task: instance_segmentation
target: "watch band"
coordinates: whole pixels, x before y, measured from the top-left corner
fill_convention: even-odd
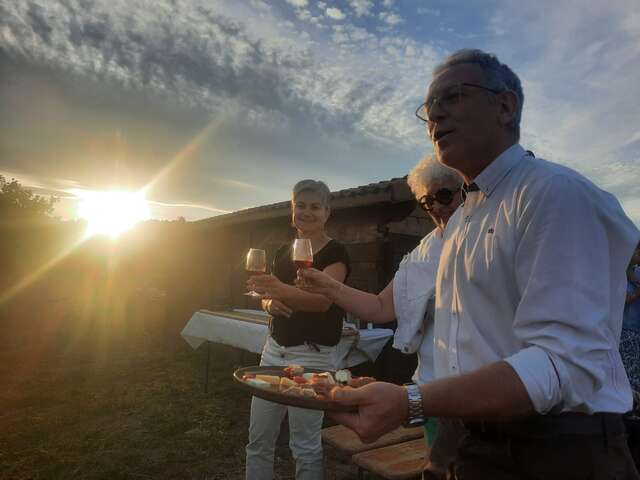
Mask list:
[[[426,422],[423,409],[422,395],[418,385],[412,383],[404,386],[407,391],[408,399],[408,417],[404,425],[407,427],[423,426]]]

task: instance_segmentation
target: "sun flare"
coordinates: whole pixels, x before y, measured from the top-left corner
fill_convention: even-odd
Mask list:
[[[80,199],[77,213],[79,217],[88,221],[86,236],[91,236],[99,234],[108,235],[115,238],[138,223],[150,217],[148,204],[141,192],[126,192],[116,191],[102,192],[78,190],[74,192]]]

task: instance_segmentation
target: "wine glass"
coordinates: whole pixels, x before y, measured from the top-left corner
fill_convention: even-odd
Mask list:
[[[297,267],[298,269],[302,269],[309,268],[313,265],[313,255],[311,243],[310,239],[300,238],[294,240],[292,251],[292,259]]]
[[[247,254],[246,260],[246,264],[245,269],[249,272],[253,274],[264,274],[266,271],[266,254],[265,250],[251,248]],[[253,297],[260,297],[261,295],[253,290],[250,291],[243,294]]]

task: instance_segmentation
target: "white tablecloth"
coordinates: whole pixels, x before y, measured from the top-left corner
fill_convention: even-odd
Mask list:
[[[239,318],[226,318],[223,311],[219,314],[205,310],[195,312],[180,334],[195,349],[206,341],[228,345],[256,353],[261,353],[268,334],[268,314],[262,311],[237,309],[229,313]],[[375,361],[385,344],[393,335],[393,331],[389,329],[368,329],[359,331],[359,335],[343,336],[335,349],[333,362],[337,368],[348,368],[369,361]],[[244,313],[249,320],[241,319]]]

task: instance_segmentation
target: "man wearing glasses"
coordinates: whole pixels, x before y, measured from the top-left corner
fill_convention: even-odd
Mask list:
[[[438,161],[458,171],[466,181],[463,187],[464,204],[451,216],[445,235],[436,284],[436,305],[434,343],[434,364],[436,380],[412,390],[377,382],[355,390],[335,391],[336,401],[358,407],[358,414],[336,413],[335,418],[357,432],[363,440],[370,441],[403,423],[416,424],[429,417],[462,418],[467,432],[450,470],[455,479],[639,479],[626,443],[622,414],[631,409],[631,390],[618,351],[625,291],[625,268],[640,235],[615,198],[570,169],[534,157],[519,144],[519,128],[524,96],[519,78],[493,55],[477,50],[462,50],[451,55],[435,69],[425,102],[416,113],[424,121]]]

